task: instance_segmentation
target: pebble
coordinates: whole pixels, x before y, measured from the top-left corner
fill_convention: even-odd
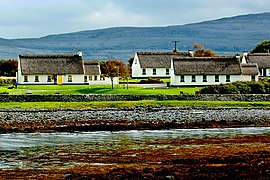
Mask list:
[[[40,121],[44,122],[67,121],[71,122],[90,120],[107,120],[109,121],[126,120],[130,122],[139,121],[147,121],[151,122],[155,121],[164,122],[177,122],[179,123],[186,122],[217,121],[232,121],[234,120],[265,123],[270,123],[270,109],[244,109],[240,108],[232,109],[192,109],[170,108],[163,107],[161,108],[137,108],[133,109],[129,108],[123,109],[106,109],[84,110],[59,110],[49,111],[27,110],[27,111],[12,109],[14,110],[0,110],[0,123],[5,123],[14,122],[14,121],[27,123],[28,122],[35,122]]]

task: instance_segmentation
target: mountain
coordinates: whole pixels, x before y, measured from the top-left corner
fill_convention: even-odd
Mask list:
[[[257,43],[270,38],[270,13],[263,13],[259,14],[253,14],[231,17],[191,24],[162,27],[119,27],[95,30],[90,30],[64,34],[51,35],[39,38],[19,39],[4,39],[0,38],[0,59],[4,59],[17,58],[18,54],[39,53],[72,53],[82,51],[85,60],[94,60],[98,59],[103,60],[114,59],[118,59],[126,61],[138,51],[170,51],[175,47],[172,41],[179,40],[178,47],[179,51],[186,51],[192,48],[193,44],[197,43],[201,44],[206,48],[214,50],[221,55],[228,54],[232,55],[244,51],[249,51],[253,49]]]

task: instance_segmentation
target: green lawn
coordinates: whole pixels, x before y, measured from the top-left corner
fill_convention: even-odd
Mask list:
[[[172,87],[154,88],[145,88],[142,86],[138,87],[130,86],[129,89],[124,89],[122,84],[118,85],[115,85],[115,89],[111,89],[111,85],[19,85],[17,89],[8,89],[9,86],[0,86],[0,93],[19,94],[24,94],[28,93],[37,94],[165,94],[176,95],[180,93],[181,92],[190,94],[194,94],[196,90],[200,89],[198,88],[191,87],[179,88]]]
[[[33,109],[60,109],[58,108],[67,109],[84,109],[107,108],[121,108],[126,107],[124,108],[131,107],[129,108],[136,107],[155,107],[159,106],[168,107],[177,107],[188,108],[192,107],[192,108],[196,107],[219,108],[223,107],[224,108],[270,108],[270,102],[249,102],[227,101],[175,101],[177,100],[169,101],[142,100],[144,101],[110,101],[88,102],[0,102],[0,108],[3,109],[10,108]]]

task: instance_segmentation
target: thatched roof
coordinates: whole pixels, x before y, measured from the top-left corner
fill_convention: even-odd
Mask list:
[[[249,63],[247,64],[241,64],[241,70],[243,75],[258,75],[258,67],[256,63]]]
[[[101,74],[100,69],[99,63],[91,62],[84,62],[85,71],[85,75],[99,75]]]
[[[19,59],[22,72],[23,75],[30,75],[35,74],[39,75],[56,74],[84,74],[83,63],[82,56],[80,56],[76,54],[46,54],[42,55],[38,54],[25,54],[23,55],[19,55]]]
[[[242,69],[244,70],[245,74],[250,74],[248,73],[254,74],[255,70],[258,75],[257,67],[253,65],[254,66],[245,65],[241,67],[239,60],[236,57],[232,56],[220,56],[218,57],[186,57],[178,58],[174,57],[173,59],[175,74],[178,75],[238,75],[243,74]]]
[[[250,62],[259,64],[258,65],[259,69],[265,68],[269,68],[270,66],[270,53],[249,53],[247,57],[247,61]]]
[[[141,68],[170,68],[171,64],[171,61],[172,57],[190,57],[190,54],[187,52],[137,52],[138,57],[140,62]]]

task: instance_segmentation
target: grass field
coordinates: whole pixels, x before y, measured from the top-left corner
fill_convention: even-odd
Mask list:
[[[199,88],[191,87],[180,88],[168,87],[170,88],[164,87],[157,88],[149,87],[144,87],[143,85],[139,86],[131,86],[127,89],[123,89],[123,85],[115,85],[115,89],[111,89],[111,85],[55,85],[19,85],[17,89],[8,89],[9,86],[0,86],[0,93],[19,94],[24,94],[28,93],[35,94],[163,94],[176,95],[180,93],[181,92],[189,94],[194,94],[196,90],[200,89]]]
[[[60,109],[58,108],[67,109],[87,109],[110,108],[124,108],[145,107],[155,107],[159,106],[166,107],[199,108],[205,107],[210,108],[270,108],[270,102],[249,102],[227,101],[177,101],[175,100],[169,101],[142,100],[144,101],[110,101],[88,102],[0,102],[0,108],[3,109],[15,108],[28,109]]]

